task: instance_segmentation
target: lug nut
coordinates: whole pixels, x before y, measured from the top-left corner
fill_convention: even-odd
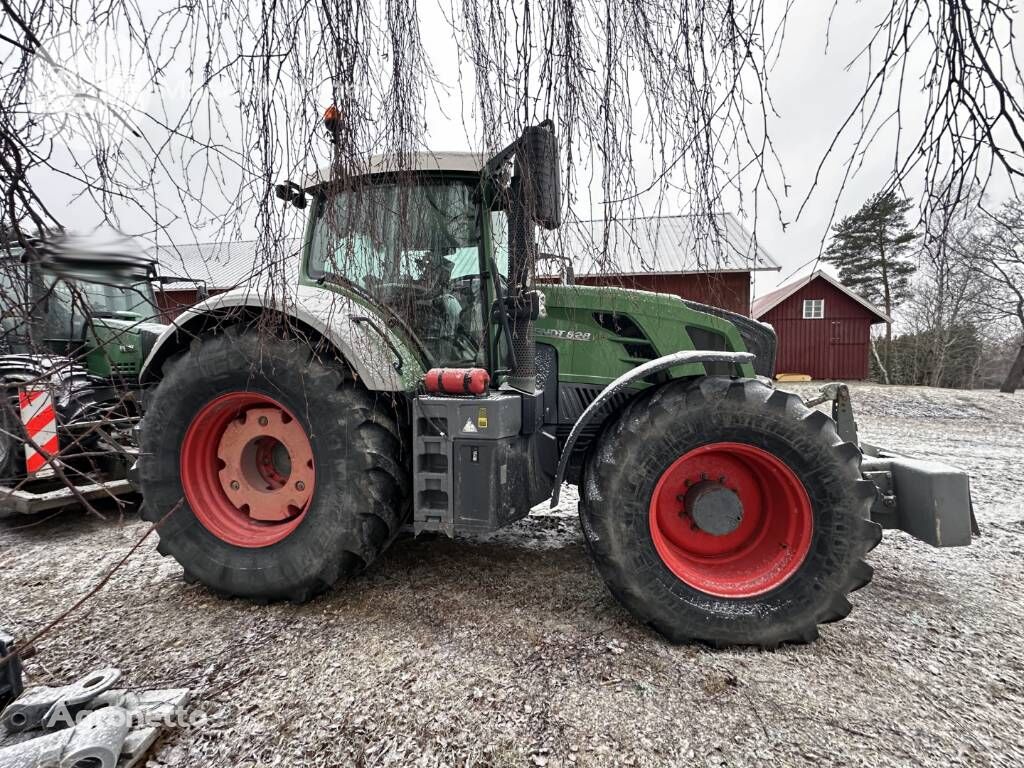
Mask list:
[[[260,416],[258,420],[259,425],[262,426],[267,426],[269,422],[268,418],[265,416]]]
[[[301,480],[296,482],[295,486],[296,490],[300,491],[304,491],[305,487],[305,483]]]
[[[231,489],[236,490],[236,491],[240,489],[240,484],[237,480],[233,480],[230,484]]]

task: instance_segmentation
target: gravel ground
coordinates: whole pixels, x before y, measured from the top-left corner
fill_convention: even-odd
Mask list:
[[[154,753],[149,766],[492,765],[1014,765],[1024,765],[1024,558],[1024,396],[860,385],[852,388],[863,439],[923,457],[946,458],[970,471],[982,536],[968,549],[936,550],[891,531],[871,556],[875,582],[855,595],[851,618],[824,628],[819,643],[769,652],[669,645],[634,622],[610,597],[587,558],[575,518],[575,495],[566,492],[561,513],[540,512],[488,540],[408,540],[400,542],[365,575],[302,607],[218,600],[199,586],[184,584],[178,564],[160,557],[149,540],[84,609],[41,642],[26,670],[34,683],[65,681],[93,668],[117,665],[131,687],[192,686],[206,722],[170,735]],[[68,511],[51,521],[0,525],[0,622],[20,635],[32,632],[90,588],[146,529],[133,514],[107,521]]]

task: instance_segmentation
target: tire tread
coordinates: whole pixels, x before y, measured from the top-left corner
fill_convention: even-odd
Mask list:
[[[753,645],[768,648],[784,643],[809,643],[818,638],[818,625],[840,620],[852,609],[846,595],[870,583],[873,569],[862,559],[880,539],[880,529],[869,517],[874,485],[860,478],[860,450],[839,438],[833,421],[822,411],[806,408],[797,395],[769,388],[757,380],[732,380],[721,377],[704,377],[689,381],[673,381],[663,385],[650,395],[634,398],[595,443],[585,468],[581,491],[580,513],[587,545],[611,593],[643,622],[675,642],[698,640],[716,646]],[[657,423],[683,418],[697,410],[741,408],[745,413],[757,408],[798,424],[806,439],[832,453],[833,472],[840,473],[852,522],[836,522],[835,531],[847,530],[849,538],[848,564],[839,579],[817,586],[826,592],[818,602],[821,607],[794,623],[746,636],[730,633],[726,621],[710,628],[688,618],[677,623],[665,619],[649,602],[648,573],[637,573],[635,547],[629,542],[615,540],[617,528],[602,523],[602,517],[616,515],[615,502],[610,491],[619,475],[628,472],[621,459],[649,439],[651,430],[666,429]],[[601,504],[590,499],[588,489],[598,492]],[[869,498],[864,484],[873,490]]]

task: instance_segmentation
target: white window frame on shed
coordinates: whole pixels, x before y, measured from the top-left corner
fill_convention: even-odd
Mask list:
[[[825,301],[822,297],[817,299],[804,299],[802,306],[802,318],[811,320],[824,318],[824,309]]]

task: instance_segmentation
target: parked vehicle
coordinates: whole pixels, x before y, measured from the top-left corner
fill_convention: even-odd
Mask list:
[[[26,258],[23,249],[10,245],[0,252],[0,441],[0,516],[33,513],[91,499],[120,496],[134,492],[126,474],[137,454],[133,432],[139,418],[139,374],[146,355],[165,327],[155,322],[157,315],[151,284],[147,279],[129,286],[104,285],[85,280],[58,278],[45,273],[38,258]]]
[[[161,520],[159,551],[181,562],[187,576],[221,593],[265,600],[305,601],[375,561],[404,526],[453,536],[487,533],[521,518],[545,498],[557,503],[563,481],[579,486],[581,523],[590,553],[613,594],[640,620],[672,639],[766,646],[814,640],[819,625],[846,617],[849,594],[872,579],[864,557],[881,539],[881,523],[903,529],[937,546],[967,545],[971,536],[969,479],[956,469],[878,453],[867,471],[845,389],[832,391],[834,419],[771,384],[776,341],[771,328],[744,317],[688,304],[676,297],[616,289],[533,284],[537,228],[560,226],[557,140],[551,123],[535,126],[487,162],[468,154],[437,153],[377,158],[364,170],[281,185],[277,194],[309,213],[300,278],[285,294],[252,286],[215,297],[181,314],[153,346],[141,376],[153,387],[143,422],[139,473],[147,520]]]

